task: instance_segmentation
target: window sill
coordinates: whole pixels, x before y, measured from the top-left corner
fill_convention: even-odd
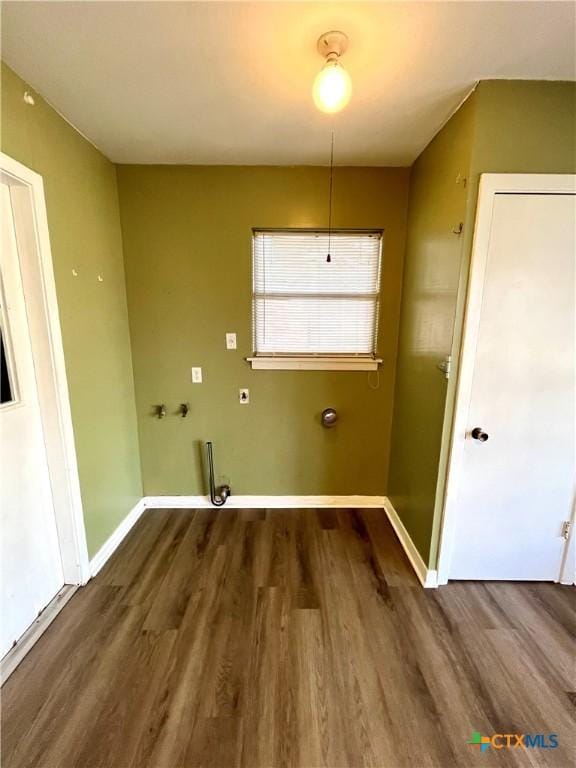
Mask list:
[[[317,371],[321,370],[328,371],[373,371],[378,369],[382,362],[380,358],[346,357],[318,357],[306,356],[300,357],[260,356],[246,358],[253,370],[300,370]]]

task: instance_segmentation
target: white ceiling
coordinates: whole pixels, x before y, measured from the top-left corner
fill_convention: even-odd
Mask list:
[[[123,163],[257,164],[325,164],[328,158],[330,127],[336,126],[336,160],[339,165],[406,165],[412,162],[479,79],[498,78],[543,79],[575,79],[575,4],[566,2],[344,2],[70,2],[3,2],[2,51],[3,59],[112,160]],[[334,28],[347,32],[351,43],[343,61],[353,80],[353,98],[347,109],[335,118],[320,114],[313,105],[310,86],[322,62],[314,47],[319,34]]]

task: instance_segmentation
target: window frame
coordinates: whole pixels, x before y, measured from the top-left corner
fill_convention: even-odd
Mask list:
[[[381,365],[382,359],[375,353],[259,353],[255,350],[252,356],[245,358],[254,370],[313,370],[336,371],[375,371]],[[379,275],[379,285],[376,310],[375,346],[378,342],[381,294],[381,281],[385,232],[383,228],[343,228],[295,227],[253,227],[251,233],[252,287],[251,320],[253,343],[255,348],[254,315],[255,284],[254,275],[255,266],[254,259],[254,240],[256,235],[269,233],[320,234],[337,233],[365,235],[378,235],[380,240]]]
[[[10,398],[2,401],[0,397],[0,410],[6,410],[22,405],[22,399],[20,393],[19,379],[17,370],[9,316],[5,297],[4,278],[0,272],[0,334],[2,338],[2,343],[6,375],[10,394]]]

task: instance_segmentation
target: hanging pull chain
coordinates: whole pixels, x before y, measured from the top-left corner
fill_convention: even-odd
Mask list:
[[[329,206],[328,229],[328,251],[326,259],[327,263],[331,263],[331,245],[332,223],[332,212],[333,190],[333,172],[334,150],[334,129],[332,129],[331,134],[330,172],[329,193]]]

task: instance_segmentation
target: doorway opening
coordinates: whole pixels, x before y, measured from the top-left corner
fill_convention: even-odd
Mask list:
[[[48,229],[42,177],[0,152],[0,187],[2,207],[2,254],[0,266],[2,345],[2,402],[0,406],[0,447],[2,455],[2,613],[8,627],[2,639],[2,670],[6,675],[8,657],[18,653],[18,648],[28,629],[38,623],[37,618],[67,586],[80,586],[89,580],[89,565],[75,447]]]
[[[574,259],[576,223],[576,178],[572,175],[484,174],[481,179],[456,395],[438,571],[440,585],[451,579],[554,581],[573,585],[575,578],[574,493],[573,470],[576,452],[574,393],[576,374],[574,359],[575,330]]]

